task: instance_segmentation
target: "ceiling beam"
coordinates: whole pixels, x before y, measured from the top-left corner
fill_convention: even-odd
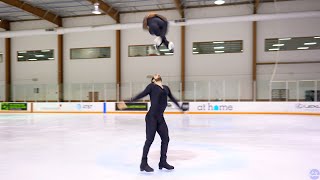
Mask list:
[[[0,20],[0,28],[7,30],[10,30],[10,22],[6,20]]]
[[[179,12],[179,14],[180,14],[183,19],[185,15],[184,11],[184,7],[181,1],[182,0],[174,0],[176,7]]]
[[[110,16],[112,18],[118,23],[120,22],[120,18],[119,11],[114,8],[110,5],[101,0],[87,0],[93,4],[95,3],[99,3],[99,9],[100,9]]]
[[[62,18],[59,16],[53,13],[49,12],[49,10],[46,10],[39,8],[27,3],[20,0],[0,0],[0,2],[2,2],[20,9],[30,13],[42,19],[46,20],[59,26],[60,28],[62,25]]]

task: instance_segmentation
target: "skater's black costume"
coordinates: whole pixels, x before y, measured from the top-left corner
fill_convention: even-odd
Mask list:
[[[160,15],[156,14],[150,14],[144,18],[143,25],[144,29],[148,29],[150,34],[153,35],[157,36],[162,38],[162,41],[160,45],[159,46],[163,43],[169,50],[169,42],[166,38],[166,35],[168,26],[168,22],[166,18]]]
[[[140,167],[141,171],[145,170],[145,171],[149,172],[154,170],[148,165],[147,160],[149,149],[154,139],[156,131],[160,135],[161,139],[161,154],[159,166],[160,169],[164,168],[169,169],[173,169],[174,167],[169,165],[166,160],[167,156],[166,157],[168,147],[169,139],[168,128],[164,118],[163,114],[167,106],[167,96],[182,110],[183,110],[179,105],[176,100],[171,93],[170,88],[164,85],[163,84],[163,88],[155,83],[150,83],[145,89],[145,90],[133,98],[132,97],[131,101],[135,101],[144,97],[148,95],[150,96],[151,106],[145,118],[146,126],[146,139],[143,151],[142,159]]]

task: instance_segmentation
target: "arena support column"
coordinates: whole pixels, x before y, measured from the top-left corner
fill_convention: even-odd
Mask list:
[[[180,62],[181,70],[180,78],[181,84],[180,90],[181,96],[179,97],[181,97],[180,101],[183,101],[185,98],[185,26],[181,26],[181,44],[180,42],[181,49],[181,64]],[[176,6],[176,8],[180,15],[182,20],[184,20],[185,16],[185,7],[182,1],[180,0],[174,0],[174,2]]]
[[[181,95],[181,100],[179,101],[184,101],[185,97],[185,26],[181,26],[181,93],[180,91]]]
[[[63,87],[64,83],[63,76],[64,78],[63,63],[63,36],[64,35],[60,34],[58,36],[58,57],[57,61],[58,67],[58,98],[59,102],[63,102],[64,100],[64,91]]]
[[[9,38],[5,38],[5,50],[4,54],[5,58],[5,79],[4,90],[5,92],[4,101],[8,102],[11,101],[11,89],[12,84],[11,73],[11,39]],[[3,30],[9,31],[10,29],[10,22],[6,20],[0,20],[0,28],[5,29]]]
[[[116,101],[120,101],[121,99],[121,30],[116,30]],[[114,20],[119,24],[120,22],[120,14],[118,10],[117,13],[113,15]]]
[[[6,102],[10,102],[12,100],[11,95],[12,84],[11,67],[11,38],[5,38],[5,100]]]
[[[252,49],[253,47],[252,52],[252,100],[255,101],[256,101],[257,97],[257,74],[256,76],[257,72],[257,21],[253,21],[252,26]],[[253,14],[257,14],[257,12],[259,5],[259,1],[261,0],[255,0],[254,3]]]
[[[121,98],[121,30],[116,30],[116,99],[118,102]]]

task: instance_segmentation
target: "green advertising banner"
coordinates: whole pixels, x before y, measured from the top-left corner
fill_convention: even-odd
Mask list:
[[[26,111],[27,109],[27,103],[1,103],[0,105],[0,109],[3,110],[9,110],[7,111],[14,110],[19,110]]]
[[[114,104],[116,105],[115,108],[118,111],[147,111],[148,109],[148,103],[134,103],[128,102],[126,103],[127,107],[126,109],[120,110],[117,105],[119,103]]]

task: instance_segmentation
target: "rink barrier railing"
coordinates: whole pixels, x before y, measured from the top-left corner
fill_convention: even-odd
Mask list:
[[[320,115],[320,102],[184,102],[179,104],[189,108],[185,113],[190,114],[281,114],[304,115]],[[29,103],[25,102],[21,103],[12,103],[14,102],[7,103],[0,103],[0,113],[103,113],[116,114],[114,113],[123,114],[145,114],[150,107],[150,102],[143,102],[127,103],[129,109],[123,110],[118,110],[115,102],[63,102],[59,103],[55,102],[37,102]],[[183,114],[172,102],[169,101],[165,113],[170,114]]]
[[[236,74],[238,75],[187,76],[189,80],[185,82],[185,89],[180,81],[174,80],[181,78],[176,76],[162,75],[166,80],[163,84],[170,87],[172,94],[180,101],[188,101],[192,102],[207,101],[211,102],[220,101],[240,102],[255,101],[269,101],[276,102],[281,101],[286,102],[301,101],[299,102],[310,101],[320,101],[320,80],[297,80],[275,81],[270,81],[268,74],[261,74],[257,76],[257,81],[252,81],[251,75],[247,74]],[[10,97],[6,97],[12,102],[113,102],[127,100],[139,93],[148,85],[149,81],[145,82],[122,82],[121,84],[111,83],[69,83],[61,85],[55,84],[40,84],[35,82],[37,78],[31,79],[22,79],[18,81],[10,87],[11,90]],[[6,85],[4,81],[0,81],[0,102],[5,100]],[[296,78],[302,76],[316,77],[320,77],[320,72],[318,73],[295,73]],[[289,73],[277,73],[277,78],[284,78],[293,76]],[[148,100],[147,96],[141,100]],[[63,87],[63,90],[60,94],[60,88]],[[202,80],[190,80],[192,79],[204,79]]]

